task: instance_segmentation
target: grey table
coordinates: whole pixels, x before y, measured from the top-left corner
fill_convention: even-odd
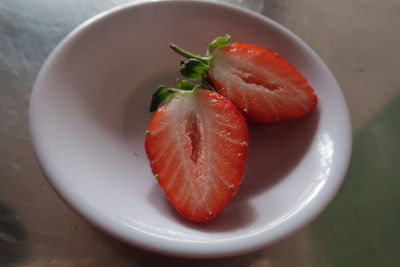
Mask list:
[[[155,266],[159,264],[166,266],[248,266],[256,267],[297,266],[311,267],[320,266],[400,266],[400,211],[398,207],[400,179],[400,34],[400,0],[349,0],[345,1],[315,0],[273,0],[229,1],[265,15],[279,22],[300,36],[323,58],[338,79],[349,105],[354,131],[354,149],[349,171],[345,182],[336,198],[318,219],[300,231],[277,244],[255,253],[238,257],[213,260],[194,260],[173,258],[158,255],[125,245],[96,230],[69,210],[48,185],[35,159],[30,141],[27,112],[32,85],[39,70],[45,59],[61,39],[76,26],[97,13],[128,1],[117,0],[1,0],[0,5],[0,266]]]

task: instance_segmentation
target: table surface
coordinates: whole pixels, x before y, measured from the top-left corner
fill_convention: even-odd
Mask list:
[[[349,0],[345,1],[315,0],[249,0],[245,1],[235,0],[225,1],[246,7],[269,17],[284,25],[302,38],[318,53],[331,69],[341,86],[350,110],[354,134],[353,155],[345,182],[337,196],[325,211],[312,223],[279,243],[258,252],[233,258],[208,260],[181,259],[158,255],[125,245],[95,229],[72,212],[55,194],[47,183],[35,159],[30,139],[27,114],[32,85],[39,70],[47,56],[62,38],[80,23],[100,12],[128,1],[115,0],[1,0],[0,5],[0,266],[152,266],[162,262],[163,266],[250,266],[254,267],[299,266],[313,267],[318,266],[400,266],[400,211],[398,207],[400,179],[400,33],[400,0]]]

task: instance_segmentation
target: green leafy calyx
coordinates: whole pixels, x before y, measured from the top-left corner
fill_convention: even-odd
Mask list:
[[[194,80],[193,81],[201,79],[205,74],[208,71],[209,67],[207,64],[203,63],[197,59],[192,58],[190,59],[189,59],[181,65],[180,72],[183,76],[190,80]]]
[[[228,35],[224,35],[226,36],[218,37],[211,42],[208,47],[208,55],[212,55],[213,52],[218,48],[226,47],[230,45],[231,37]]]
[[[197,88],[192,82],[185,80],[180,80],[177,84],[177,88],[173,88],[167,87],[163,85],[160,85],[153,94],[151,103],[150,108],[150,112],[153,112],[166,103],[170,102],[176,94],[181,93],[189,93],[196,89]]]
[[[179,80],[177,84],[178,88],[184,90],[190,91],[194,89],[194,84],[192,82],[185,80]]]
[[[211,85],[208,81],[208,72],[210,68],[214,52],[219,48],[226,47],[230,45],[231,38],[229,35],[218,37],[211,42],[208,46],[207,55],[205,56],[201,56],[187,51],[173,44],[170,44],[170,48],[178,54],[188,59],[180,64],[180,72],[187,80],[180,80],[177,84],[177,88],[172,88],[162,85],[157,88],[152,97],[150,109],[151,113],[155,111],[164,104],[169,102],[178,93],[187,93],[200,88],[214,91]],[[198,81],[196,86],[190,81]]]
[[[157,89],[153,94],[150,108],[150,112],[154,112],[159,107],[163,104],[170,101],[172,99],[176,92],[172,89],[174,88],[169,88],[165,86],[162,85],[157,88]]]
[[[180,71],[183,76],[190,80],[195,80],[206,81],[208,71],[210,67],[214,51],[215,52],[218,48],[226,47],[230,45],[231,38],[228,34],[224,36],[218,37],[211,42],[208,47],[207,54],[206,56],[202,56],[192,53],[181,48],[176,45],[172,44],[170,46],[172,50],[184,57],[188,60],[182,63]],[[209,87],[206,84],[205,87]]]

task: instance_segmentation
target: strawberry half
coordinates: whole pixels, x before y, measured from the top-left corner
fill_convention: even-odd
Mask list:
[[[219,94],[204,89],[198,88],[187,90],[160,87],[153,96],[152,110],[156,109],[160,102],[168,102],[156,110],[149,125],[145,143],[146,152],[153,172],[160,186],[175,209],[188,219],[198,222],[208,222],[220,214],[237,191],[242,180],[247,156],[248,145],[248,134],[245,120],[234,104]],[[179,87],[191,87],[189,82]]]
[[[193,54],[171,44],[171,48],[177,53],[190,59],[181,66],[181,73],[189,79],[201,79],[204,83],[232,101],[249,121],[257,123],[275,123],[303,117],[315,108],[317,104],[317,97],[312,88],[301,74],[283,58],[271,51],[260,46],[241,43],[230,44],[230,36],[216,38],[209,46],[207,56],[203,57]]]

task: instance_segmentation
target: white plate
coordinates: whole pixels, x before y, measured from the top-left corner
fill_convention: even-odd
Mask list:
[[[351,147],[351,130],[347,108],[338,84],[326,66],[308,46],[291,32],[267,18],[229,5],[198,1],[154,1],[140,4],[132,3],[101,14],[86,22],[66,37],[46,61],[34,86],[30,109],[31,134],[38,157],[51,185],[73,210],[102,230],[130,244],[161,253],[186,257],[217,257],[241,254],[259,249],[292,233],[311,221],[324,209],[334,196],[342,182],[348,165]],[[144,149],[145,130],[151,116],[148,110],[151,95],[158,84],[173,85],[177,76],[177,68],[181,59],[168,48],[170,41],[194,52],[203,53],[209,41],[228,32],[234,40],[262,45],[279,53],[295,66],[310,82],[319,97],[319,108],[306,118],[279,125],[250,127],[250,156],[244,182],[238,194],[219,218],[206,225],[198,225],[187,221],[174,211],[164,197],[152,176]]]

